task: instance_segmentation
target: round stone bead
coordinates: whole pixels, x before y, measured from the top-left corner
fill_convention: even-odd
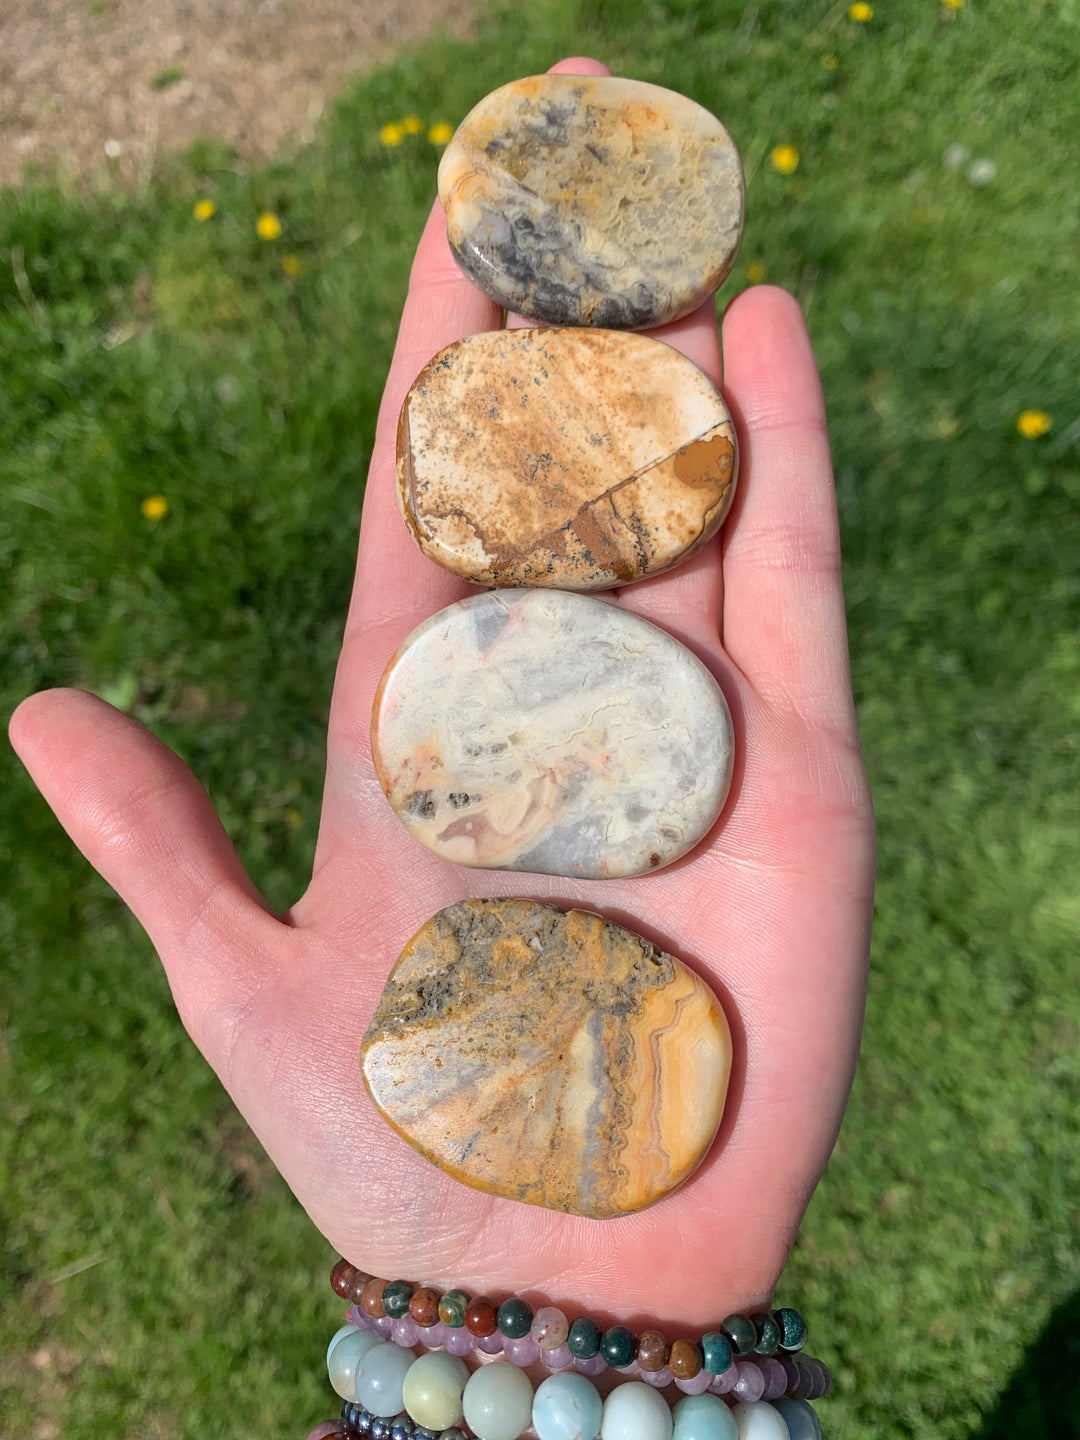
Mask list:
[[[675,1382],[678,1388],[683,1394],[691,1396],[701,1394],[707,1391],[715,1377],[702,1369],[694,1377],[676,1377]]]
[[[673,1408],[674,1431],[672,1440],[737,1440],[737,1428],[730,1409],[724,1401],[709,1393],[684,1397]]]
[[[667,1363],[669,1348],[666,1339],[660,1331],[650,1330],[642,1333],[639,1337],[636,1360],[641,1371],[654,1372],[660,1370]]]
[[[458,1427],[454,1426],[442,1431],[439,1440],[467,1440],[465,1432]]]
[[[643,1382],[659,1390],[663,1390],[672,1384],[674,1379],[668,1366],[664,1365],[659,1371],[640,1371],[640,1377]]]
[[[469,1332],[478,1338],[483,1338],[493,1335],[497,1328],[497,1309],[492,1300],[485,1296],[472,1298],[465,1311],[464,1323]]]
[[[762,1399],[770,1401],[783,1395],[787,1387],[787,1378],[783,1367],[775,1357],[761,1357],[758,1364],[763,1376],[765,1386]]]
[[[667,1402],[657,1390],[640,1381],[630,1381],[614,1387],[605,1400],[600,1434],[602,1440],[672,1440],[673,1428],[672,1412]]]
[[[465,1314],[471,1298],[463,1289],[451,1289],[443,1294],[439,1302],[438,1309],[439,1318],[450,1328],[459,1328],[465,1325]]]
[[[421,1328],[427,1329],[435,1325],[439,1319],[439,1308],[440,1292],[431,1287],[424,1286],[415,1290],[409,1301],[408,1315]]]
[[[383,1315],[371,1321],[371,1327],[381,1338],[388,1339],[392,1337],[393,1328],[398,1322],[392,1317],[383,1313]]]
[[[702,1370],[702,1357],[700,1347],[691,1339],[679,1338],[672,1343],[667,1363],[675,1379],[691,1379]]]
[[[600,1349],[602,1331],[595,1321],[587,1317],[578,1317],[571,1323],[567,1337],[567,1344],[575,1359],[588,1360],[597,1355]]]
[[[327,1360],[328,1377],[335,1392],[345,1400],[355,1402],[360,1398],[357,1391],[357,1371],[362,1362],[373,1348],[385,1344],[374,1332],[348,1327],[350,1333],[339,1336],[328,1353]]]
[[[414,1433],[415,1427],[411,1418],[407,1415],[399,1415],[392,1423],[390,1434],[390,1440],[410,1440]]]
[[[388,1417],[376,1417],[372,1418],[369,1434],[372,1440],[389,1440],[392,1427],[392,1420]]]
[[[773,1311],[773,1317],[780,1328],[781,1336],[779,1344],[781,1349],[788,1352],[795,1352],[802,1349],[807,1339],[807,1327],[803,1318],[798,1311],[786,1307]]]
[[[750,1319],[743,1314],[731,1314],[721,1323],[721,1330],[731,1343],[736,1355],[745,1355],[751,1352],[757,1342],[757,1331]]]
[[[751,1403],[739,1403],[734,1406],[732,1412],[737,1428],[738,1440],[790,1440],[788,1429],[782,1415],[768,1402],[760,1401]]]
[[[395,1280],[388,1283],[384,1288],[382,1296],[382,1302],[385,1313],[396,1319],[402,1318],[408,1314],[410,1301],[416,1288],[410,1282],[403,1280]]]
[[[358,1402],[377,1417],[394,1417],[403,1410],[402,1389],[406,1374],[416,1358],[412,1351],[387,1342],[371,1345],[358,1365],[356,1375],[356,1394]]]
[[[444,1351],[431,1351],[419,1357],[409,1369],[403,1385],[403,1404],[410,1417],[417,1423],[436,1430],[441,1430],[458,1423],[463,1418],[462,1397],[469,1375],[468,1369],[462,1360]]]
[[[579,1373],[591,1377],[597,1376],[605,1372],[608,1367],[602,1355],[598,1353],[584,1358],[574,1357],[574,1367]]]
[[[491,1355],[501,1354],[504,1346],[504,1338],[497,1328],[490,1335],[476,1338],[476,1350]]]
[[[406,1347],[411,1347],[417,1344],[423,1332],[420,1326],[407,1314],[403,1317],[394,1319],[390,1337],[396,1344]]]
[[[339,1328],[331,1338],[326,1351],[326,1362],[329,1367],[330,1357],[334,1349],[340,1340],[356,1332],[358,1328],[351,1324],[346,1324]]]
[[[516,1339],[506,1339],[503,1346],[503,1353],[506,1359],[521,1368],[526,1368],[540,1360],[540,1350],[530,1333]]]
[[[712,1378],[709,1388],[710,1393],[717,1395],[729,1395],[733,1389],[737,1379],[734,1363],[726,1371]]]
[[[805,1401],[788,1398],[778,1398],[771,1403],[784,1420],[788,1429],[790,1440],[822,1440],[822,1429],[818,1416],[810,1404]]]
[[[359,1303],[365,1314],[372,1319],[376,1319],[384,1317],[386,1313],[382,1303],[382,1295],[388,1281],[377,1278],[372,1278],[364,1285]]]
[[[356,1274],[356,1267],[344,1259],[340,1259],[334,1266],[331,1272],[330,1283],[335,1294],[344,1299],[351,1298],[350,1289],[353,1278]]]
[[[603,1403],[593,1383],[583,1375],[572,1372],[549,1376],[538,1386],[533,1401],[532,1422],[539,1440],[595,1440],[599,1434],[603,1415]]]
[[[772,1315],[767,1313],[757,1313],[750,1317],[757,1331],[757,1339],[754,1349],[757,1354],[764,1355],[772,1355],[778,1348],[781,1336],[780,1327]]]
[[[540,1362],[548,1369],[553,1372],[569,1369],[574,1363],[574,1358],[567,1345],[563,1344],[554,1349],[540,1350],[539,1355]],[[636,1365],[634,1369],[636,1374]]]
[[[755,1362],[749,1359],[740,1359],[735,1362],[736,1378],[732,1393],[739,1402],[759,1402],[764,1394],[765,1384],[763,1374]]]
[[[470,1376],[463,1393],[464,1419],[478,1440],[516,1440],[531,1422],[533,1391],[531,1383],[522,1370],[504,1361],[483,1365]]]
[[[516,1340],[528,1334],[533,1323],[533,1313],[531,1308],[525,1301],[515,1297],[503,1302],[498,1308],[497,1317],[498,1328],[505,1337]]]
[[[714,1375],[720,1375],[729,1369],[734,1358],[734,1352],[730,1340],[724,1335],[716,1331],[711,1331],[703,1335],[701,1341],[703,1369]]]
[[[537,1311],[532,1321],[531,1332],[541,1351],[550,1351],[557,1350],[567,1342],[569,1331],[569,1325],[565,1313],[556,1307],[546,1306]]]
[[[446,1334],[445,1347],[449,1353],[459,1356],[471,1354],[476,1345],[476,1337],[463,1326],[456,1328],[448,1329]]]
[[[603,1333],[600,1343],[600,1351],[610,1368],[620,1368],[629,1364],[635,1358],[637,1346],[636,1338],[630,1330],[623,1326],[617,1325],[611,1327]]]

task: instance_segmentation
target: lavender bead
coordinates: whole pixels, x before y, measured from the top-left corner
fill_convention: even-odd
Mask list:
[[[641,1371],[639,1378],[647,1384],[661,1390],[672,1383],[674,1378],[668,1366],[665,1365],[656,1371]]]
[[[449,1331],[445,1323],[440,1320],[430,1327],[420,1327],[420,1343],[431,1349],[445,1348],[446,1338]]]
[[[475,1337],[463,1326],[455,1328],[449,1326],[444,1348],[453,1355],[462,1356],[472,1353],[475,1345]]]
[[[372,1320],[371,1328],[383,1338],[388,1339],[392,1336],[394,1321],[393,1317],[385,1315]]]
[[[761,1400],[765,1386],[764,1377],[756,1364],[749,1360],[739,1359],[734,1362],[736,1377],[732,1393],[739,1403],[753,1403]]]
[[[552,1349],[540,1349],[539,1356],[540,1362],[551,1372],[561,1371],[571,1368],[574,1362],[574,1358],[566,1343]]]
[[[505,1338],[500,1331],[496,1330],[492,1335],[478,1339],[476,1343],[476,1348],[490,1355],[502,1354]]]
[[[421,1329],[411,1317],[406,1316],[395,1319],[391,1334],[393,1341],[398,1345],[410,1348],[418,1343],[422,1333]]]
[[[607,1368],[606,1359],[598,1353],[586,1359],[580,1358],[574,1358],[575,1369],[580,1373],[588,1377],[594,1377],[604,1372]]]
[[[765,1383],[762,1399],[768,1401],[781,1397],[785,1392],[787,1383],[786,1376],[783,1366],[772,1357],[763,1357],[757,1361],[758,1366],[762,1373]]]
[[[734,1362],[727,1370],[713,1378],[708,1392],[716,1395],[727,1395],[733,1390],[737,1377]]]
[[[520,1368],[525,1368],[535,1363],[540,1357],[540,1351],[536,1341],[530,1333],[518,1338],[504,1340],[503,1352],[506,1359]]]
[[[357,1305],[350,1305],[346,1317],[347,1322],[355,1326],[360,1329],[366,1330],[372,1328],[372,1322],[370,1317]]]
[[[709,1390],[711,1382],[716,1378],[703,1369],[695,1376],[688,1378],[676,1378],[675,1383],[680,1391],[687,1395],[700,1395]]]

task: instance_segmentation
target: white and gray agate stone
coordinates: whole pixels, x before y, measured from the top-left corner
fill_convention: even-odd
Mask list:
[[[736,147],[722,124],[701,105],[666,88],[625,78],[548,74],[515,81],[486,96],[464,119],[444,153],[439,169],[439,195],[446,213],[448,242],[459,264],[478,287],[504,307],[550,324],[640,330],[686,315],[717,289],[735,262],[743,225],[744,181]]]
[[[481,594],[448,607],[421,624],[392,658],[378,687],[372,721],[373,756],[383,789],[402,823],[429,849],[456,864],[596,879],[642,875],[666,865],[696,846],[716,822],[727,795],[732,767],[732,728],[729,710],[714,677],[692,653],[667,633],[614,604],[573,593],[522,589]]]

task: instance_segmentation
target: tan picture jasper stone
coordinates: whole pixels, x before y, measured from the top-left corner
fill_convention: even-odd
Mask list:
[[[734,264],[743,228],[744,182],[736,148],[720,121],[693,100],[661,87],[629,79],[558,74],[529,77],[501,87],[481,101],[464,119],[444,153],[439,169],[439,195],[446,213],[448,242],[460,265],[477,286],[504,307],[550,324],[641,330],[688,313],[717,289]]]
[[[456,903],[429,920],[407,944],[388,981],[362,1045],[363,1078],[375,1104],[396,1131],[445,1172],[472,1187],[523,1202],[600,1219],[630,1213],[655,1203],[692,1174],[708,1151],[721,1119],[731,1067],[731,1040],[726,1018],[714,994],[688,967],[631,932],[590,913],[519,899],[475,900]]]
[[[606,588],[663,572],[693,554],[715,534],[731,506],[736,476],[736,438],[728,411],[708,377],[676,350],[656,340],[616,331],[521,329],[474,334],[446,348],[421,371],[404,402],[399,421],[397,453],[398,499],[405,521],[425,554],[451,572],[485,586],[543,586],[579,590]]]

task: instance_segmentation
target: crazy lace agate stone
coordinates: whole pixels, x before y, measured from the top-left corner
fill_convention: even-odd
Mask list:
[[[639,329],[671,321],[691,311],[719,286],[735,262],[743,226],[744,182],[736,148],[721,122],[694,101],[662,87],[628,79],[557,74],[531,77],[504,86],[483,99],[462,122],[443,155],[439,170],[439,195],[446,213],[448,241],[459,264],[478,287],[502,306],[550,324]]]
[[[594,914],[522,899],[473,899],[440,911],[410,940],[392,971],[362,1045],[363,1079],[379,1111],[409,1143],[451,1176],[477,1189],[539,1206],[601,1219],[633,1212],[656,1202],[694,1172],[712,1144],[722,1114],[730,1071],[731,1043],[726,1017],[711,990],[686,965],[629,931]]]
[[[397,464],[399,504],[407,524],[425,554],[460,577],[489,586],[548,586],[577,590],[606,588],[665,571],[693,554],[716,533],[733,500],[737,442],[728,411],[711,381],[677,350],[650,338],[610,330],[518,329],[474,334],[444,349],[422,370],[403,404],[398,429]]]
[[[729,709],[712,675],[692,653],[665,632],[611,602],[556,590],[503,590],[475,596],[441,610],[418,627],[390,661],[377,689],[372,720],[372,751],[378,776],[392,808],[417,840],[456,864],[597,879],[647,874],[685,854],[713,827],[727,795],[732,767],[732,730]]]

